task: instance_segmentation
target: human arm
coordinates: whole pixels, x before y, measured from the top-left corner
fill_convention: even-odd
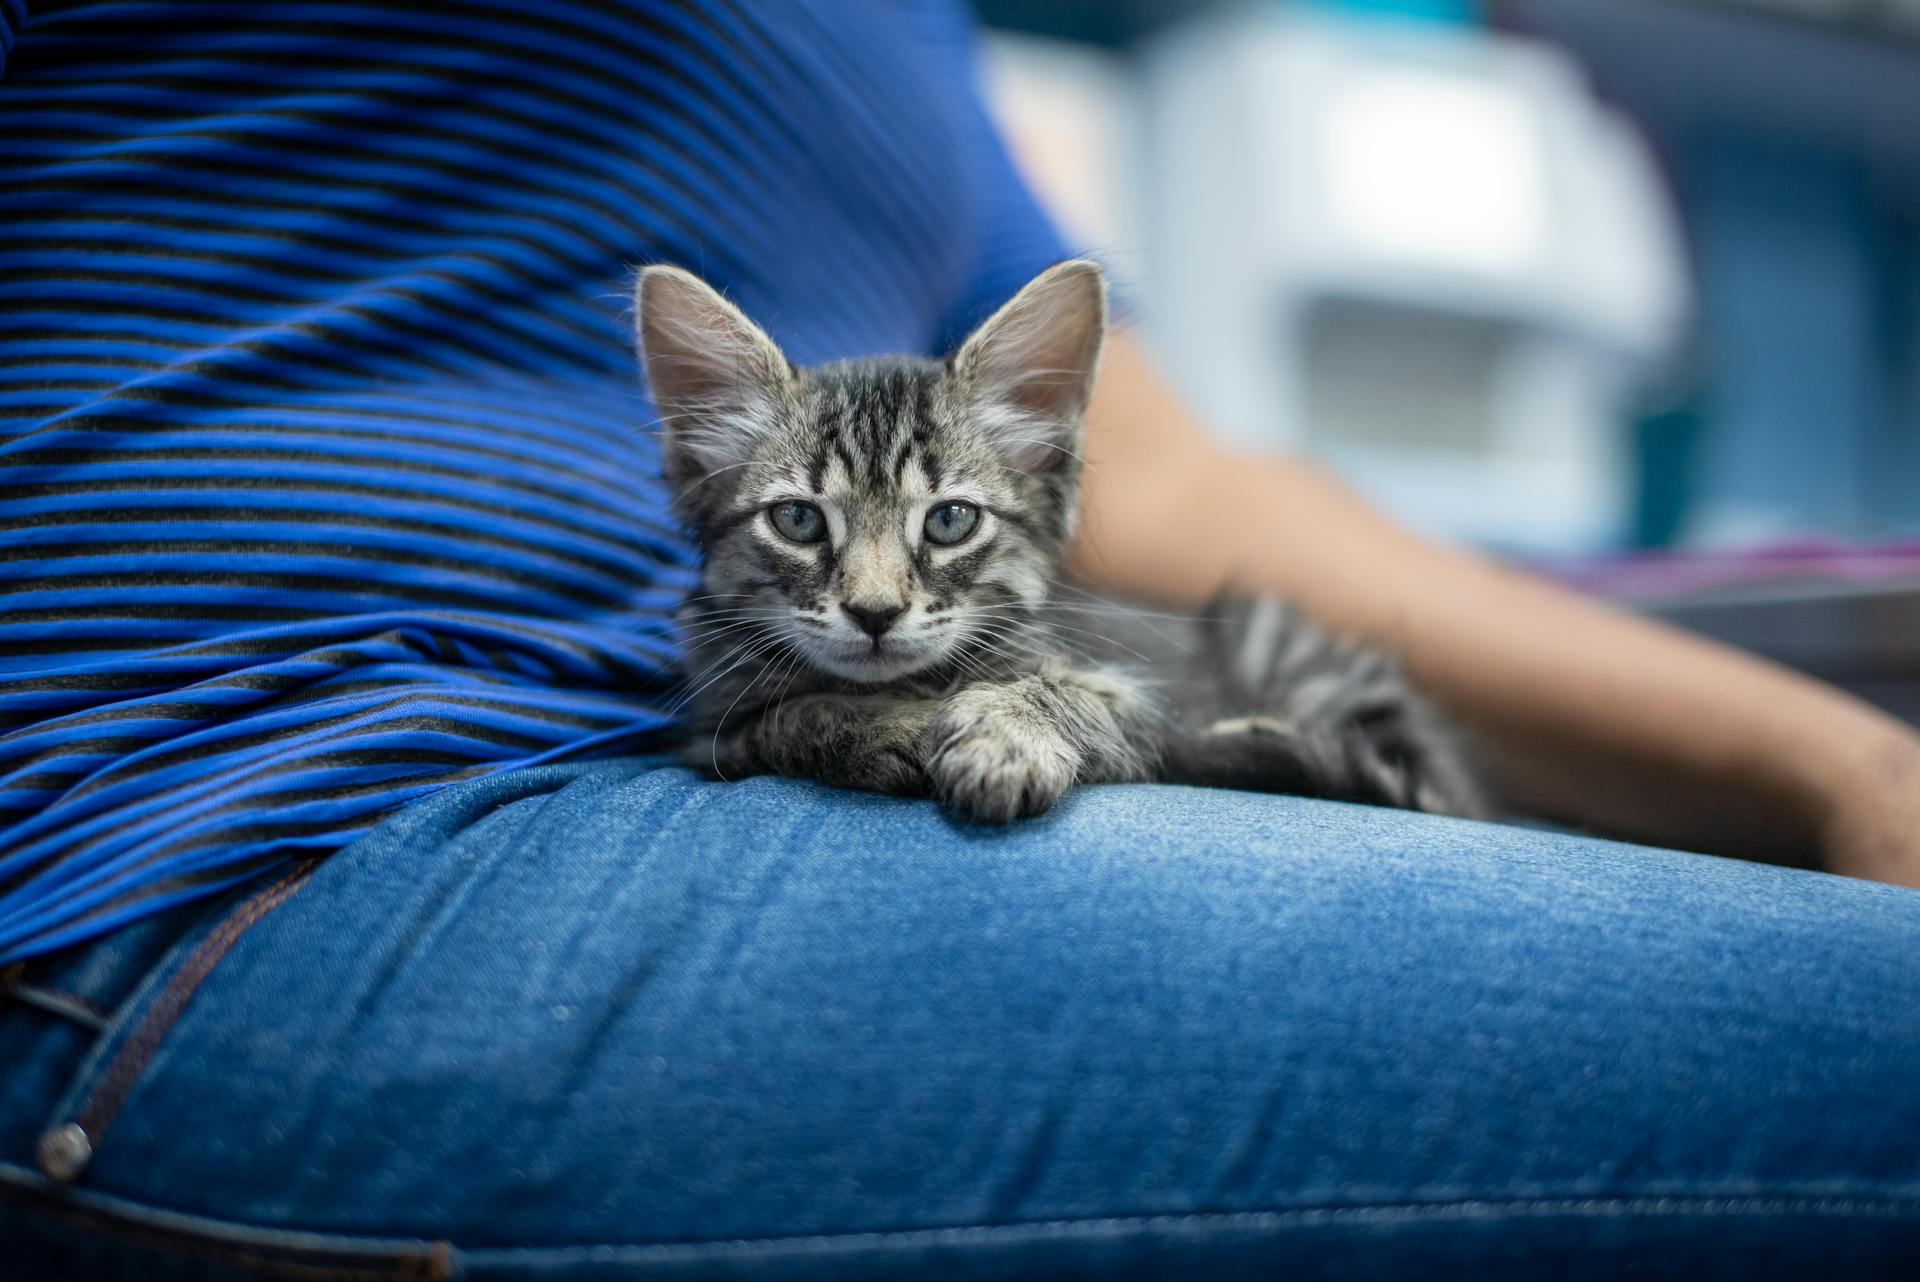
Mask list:
[[[1335,628],[1396,652],[1414,678],[1469,729],[1504,800],[1522,810],[1626,838],[1920,885],[1920,737],[1898,721],[1828,686],[1738,652],[1605,607],[1475,555],[1428,542],[1399,529],[1324,472],[1300,460],[1238,453],[1218,443],[1155,374],[1136,341],[1123,334],[1113,340],[1088,417],[1083,517],[1070,568],[1082,581],[1106,590],[1196,605],[1226,586],[1283,594]]]

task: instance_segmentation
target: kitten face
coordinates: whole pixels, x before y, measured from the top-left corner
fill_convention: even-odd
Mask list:
[[[899,362],[873,362],[825,368],[794,379],[772,429],[732,474],[711,474],[688,492],[703,514],[708,556],[703,590],[753,611],[819,670],[856,681],[882,682],[938,664],[1015,607],[1044,600],[1068,522],[1072,479],[1056,474],[1049,485],[1008,466],[978,425],[976,412],[939,366]]]
[[[1089,391],[1103,325],[1103,295],[1097,267],[1069,262],[1046,272],[991,319],[946,363],[886,357],[796,371],[761,332],[705,285],[673,268],[649,268],[637,294],[641,350],[662,422],[663,458],[681,515],[694,529],[706,552],[703,582],[688,611],[701,636],[723,638],[742,650],[783,648],[819,672],[850,681],[876,684],[927,671],[1007,634],[1046,597],[1071,525],[1078,478],[1079,420]]]

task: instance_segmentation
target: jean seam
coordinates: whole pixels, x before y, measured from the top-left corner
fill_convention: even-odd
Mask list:
[[[1810,1215],[1839,1218],[1920,1219],[1920,1196],[1834,1195],[1703,1195],[1675,1194],[1456,1199],[1265,1208],[1231,1212],[1142,1213],[1004,1223],[665,1242],[556,1244],[551,1246],[455,1248],[468,1259],[578,1250],[612,1250],[639,1257],[724,1252],[736,1255],[771,1254],[782,1251],[910,1244],[940,1246],[1025,1237],[1054,1238],[1109,1232],[1239,1228],[1251,1230],[1358,1221],[1393,1224],[1425,1220],[1568,1215],[1589,1217],[1730,1216],[1765,1214]]]
[[[274,882],[237,905],[215,929],[196,944],[131,1023],[131,1031],[113,1052],[80,1106],[69,1114],[70,1122],[79,1127],[94,1152],[130,1095],[138,1078],[204,980],[240,937],[254,924],[297,891],[320,861],[315,857],[300,862]]]
[[[24,1188],[0,1179],[0,1198],[39,1204],[32,1212],[60,1218],[82,1233],[121,1240],[133,1248],[211,1262],[255,1274],[304,1282],[445,1282],[452,1275],[452,1247],[445,1241],[424,1242],[421,1250],[405,1253],[395,1252],[385,1261],[341,1259],[353,1248],[341,1248],[332,1252],[287,1245],[251,1247],[227,1242],[184,1228],[128,1224],[108,1210],[63,1203],[56,1187]]]
[[[459,1258],[477,1263],[583,1252],[612,1252],[636,1260],[721,1254],[740,1257],[811,1251],[827,1252],[872,1247],[953,1247],[1027,1239],[1057,1240],[1125,1233],[1235,1230],[1256,1231],[1341,1223],[1410,1224],[1425,1221],[1567,1216],[1591,1218],[1782,1215],[1912,1221],[1920,1229],[1920,1195],[1758,1193],[1534,1195],[1330,1204],[1189,1213],[1148,1212],[1003,1223],[656,1242],[591,1242],[463,1247],[445,1240],[423,1241],[421,1251],[393,1255],[390,1264],[327,1259],[328,1252],[292,1246],[241,1247],[186,1228],[126,1224],[113,1211],[61,1203],[58,1185],[24,1188],[0,1179],[0,1197],[47,1201],[45,1209],[87,1231],[126,1240],[137,1247],[209,1259],[250,1271],[307,1282],[446,1282]],[[210,1220],[222,1227],[258,1232],[312,1231]]]
[[[111,1014],[89,999],[68,991],[22,981],[0,986],[0,996],[60,1017],[96,1033],[103,1032],[111,1021]]]

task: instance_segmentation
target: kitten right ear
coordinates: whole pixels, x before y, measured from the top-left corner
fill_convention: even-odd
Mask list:
[[[952,359],[953,372],[984,406],[1007,411],[984,420],[1003,435],[1003,453],[1016,468],[1035,472],[1057,467],[1062,459],[1076,459],[1081,417],[1091,395],[1105,330],[1105,285],[1101,267],[1089,260],[1069,260],[1044,270],[975,330]]]
[[[660,417],[667,475],[708,475],[749,457],[756,443],[775,428],[775,408],[795,371],[771,339],[737,308],[699,278],[678,267],[655,265],[642,269],[635,285],[636,339],[650,396]]]

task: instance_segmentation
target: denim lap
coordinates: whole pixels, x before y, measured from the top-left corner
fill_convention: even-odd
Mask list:
[[[340,854],[233,942],[139,1070],[77,1186],[92,1192],[232,1223],[364,1237],[445,1239],[476,1276],[579,1263],[587,1276],[1049,1276],[1259,1276],[1281,1260],[1304,1276],[1421,1261],[1484,1277],[1558,1254],[1570,1270],[1652,1256],[1734,1276],[1790,1276],[1807,1265],[1917,1258],[1920,1203],[1920,893],[1591,840],[1327,803],[1163,787],[1082,789],[1049,818],[998,830],[958,826],[929,806],[771,779],[724,785],[636,762],[536,769],[468,784],[413,808]]]

